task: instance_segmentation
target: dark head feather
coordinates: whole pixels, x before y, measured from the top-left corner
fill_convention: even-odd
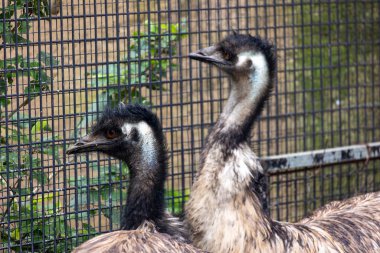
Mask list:
[[[258,51],[263,53],[267,61],[270,73],[270,77],[273,78],[276,70],[276,63],[275,48],[271,43],[266,40],[262,39],[258,36],[245,35],[233,33],[220,42],[219,42],[217,46],[220,51],[227,61],[229,60],[236,63],[238,54],[247,51]]]
[[[161,124],[158,118],[154,113],[144,106],[137,104],[126,104],[120,103],[117,107],[113,108],[111,107],[107,107],[97,122],[92,128],[92,132],[96,133],[110,127],[120,127],[126,122],[131,123],[146,122],[152,129],[159,143],[164,143],[164,138]]]

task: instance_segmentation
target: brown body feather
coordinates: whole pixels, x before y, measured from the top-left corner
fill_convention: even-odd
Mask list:
[[[125,230],[108,233],[98,236],[82,244],[71,252],[74,253],[136,253],[140,252],[147,253],[162,253],[166,252],[191,253],[197,253],[204,252],[188,244],[177,241],[167,234],[157,233],[153,227],[153,224],[145,224],[137,230],[124,231]]]
[[[356,197],[340,202],[333,202],[318,210],[311,216],[297,223],[276,222],[270,219],[263,210],[258,193],[251,191],[251,184],[264,171],[256,156],[248,145],[249,130],[268,96],[273,85],[274,75],[274,58],[269,45],[257,38],[239,35],[232,35],[217,45],[192,54],[191,58],[211,63],[221,68],[232,78],[231,94],[220,118],[210,133],[201,157],[201,164],[198,176],[193,186],[189,201],[186,207],[186,218],[190,227],[195,245],[213,253],[248,253],[252,252],[273,253],[282,253],[286,252],[305,253],[327,252],[331,253],[380,252],[380,193],[372,193]]]

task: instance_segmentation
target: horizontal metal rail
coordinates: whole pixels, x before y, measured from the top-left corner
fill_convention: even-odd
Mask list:
[[[275,173],[307,168],[319,167],[337,164],[356,162],[374,159],[380,159],[380,142],[375,142],[362,145],[356,145],[334,148],[304,152],[280,155],[266,157],[261,159],[261,162],[264,168],[270,173]]]

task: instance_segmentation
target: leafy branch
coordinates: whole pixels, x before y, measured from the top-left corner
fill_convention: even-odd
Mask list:
[[[98,67],[93,71],[88,74],[90,80],[89,85],[98,88],[98,96],[91,99],[92,103],[88,105],[87,115],[83,117],[77,126],[77,135],[80,135],[79,131],[92,123],[95,119],[93,115],[97,112],[103,110],[108,104],[113,106],[121,101],[129,103],[141,103],[147,105],[152,104],[149,100],[141,94],[142,87],[155,90],[164,89],[160,81],[165,78],[169,70],[177,66],[168,59],[177,53],[176,46],[180,39],[186,37],[186,19],[182,19],[181,23],[171,24],[159,24],[152,22],[144,21],[144,31],[134,32],[129,49],[124,58],[119,63],[103,65]]]

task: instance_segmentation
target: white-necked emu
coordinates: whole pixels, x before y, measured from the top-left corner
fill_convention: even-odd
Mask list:
[[[372,193],[359,196],[343,201],[330,203],[317,211],[310,217],[293,224],[271,220],[263,210],[260,200],[260,192],[252,191],[252,184],[257,186],[253,189],[261,189],[258,179],[264,170],[248,144],[251,127],[261,112],[264,104],[268,98],[274,84],[276,69],[276,59],[273,46],[260,38],[247,35],[232,34],[215,45],[190,54],[190,58],[216,66],[224,72],[232,81],[229,98],[218,120],[209,134],[201,156],[200,168],[186,207],[186,218],[193,236],[193,244],[211,252],[220,253],[238,252],[242,253],[257,252],[275,253],[292,252],[338,252],[342,253],[365,252],[380,252],[380,193]]]
[[[181,221],[166,212],[164,201],[164,186],[166,175],[167,163],[165,139],[163,134],[161,125],[156,115],[141,105],[128,105],[120,104],[115,109],[107,109],[93,127],[91,133],[82,138],[67,150],[67,154],[75,154],[99,151],[123,161],[129,166],[130,179],[127,194],[127,202],[122,215],[121,226],[122,230],[100,235],[84,243],[75,249],[74,253],[96,252],[202,252],[189,244],[188,234]]]

